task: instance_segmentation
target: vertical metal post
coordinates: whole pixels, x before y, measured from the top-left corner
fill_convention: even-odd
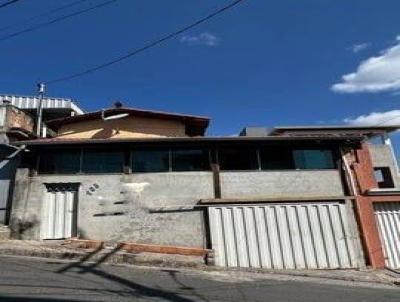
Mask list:
[[[37,86],[38,87],[39,101],[37,109],[37,115],[36,130],[36,134],[38,138],[40,138],[42,133],[42,119],[43,107],[42,109],[43,103],[43,98],[45,91],[45,84],[43,83],[38,83]]]
[[[221,190],[220,173],[220,169],[219,164],[213,163],[211,164],[211,168],[213,175],[213,181],[214,193],[214,197],[215,199],[219,199],[222,197]]]

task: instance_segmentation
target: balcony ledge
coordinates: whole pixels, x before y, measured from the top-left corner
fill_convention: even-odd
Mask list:
[[[367,191],[367,195],[374,196],[391,195],[399,195],[400,197],[400,188],[372,188],[374,189],[370,189]]]

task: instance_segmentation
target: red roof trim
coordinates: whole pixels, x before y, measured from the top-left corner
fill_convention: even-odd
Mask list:
[[[359,136],[353,137],[308,137],[310,136],[302,137],[270,136],[258,137],[235,136],[234,137],[216,137],[157,137],[135,138],[94,139],[80,138],[59,138],[37,139],[13,142],[14,145],[42,145],[65,144],[85,144],[108,143],[106,144],[115,143],[151,143],[174,142],[251,142],[274,141],[349,141],[362,141],[363,138]]]
[[[139,115],[147,116],[151,116],[159,118],[173,119],[178,120],[188,120],[203,122],[208,122],[211,118],[203,116],[187,115],[175,113],[170,113],[159,111],[145,110],[133,108],[110,108],[104,110],[105,114],[116,113],[129,113]],[[101,118],[102,110],[99,111],[90,112],[85,114],[68,117],[61,118],[48,121],[47,120],[47,124],[52,125],[56,125],[62,123],[72,123],[77,121],[94,119]]]

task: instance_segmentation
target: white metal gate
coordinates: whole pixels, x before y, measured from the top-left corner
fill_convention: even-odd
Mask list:
[[[77,196],[77,186],[74,184],[47,184],[46,187],[47,191],[45,195],[43,207],[43,216],[41,228],[41,239],[63,239],[73,237],[76,228],[75,224]]]
[[[360,267],[364,263],[360,254],[359,238],[350,221],[345,203],[333,201],[335,202],[312,202],[247,205],[235,205],[213,206],[209,207],[210,228],[212,247],[215,253],[215,264],[219,266],[238,267],[250,267],[276,269],[305,269],[346,268]]]
[[[385,260],[387,266],[396,269],[400,269],[400,202],[386,202],[382,203],[380,202],[378,203],[374,203],[374,211],[382,244]]]

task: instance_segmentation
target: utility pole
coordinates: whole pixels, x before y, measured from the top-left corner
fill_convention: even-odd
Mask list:
[[[40,138],[42,133],[42,122],[43,102],[43,98],[45,91],[45,84],[43,83],[38,83],[37,85],[39,97],[39,102],[37,107],[37,111],[36,130],[36,134],[38,138]]]

